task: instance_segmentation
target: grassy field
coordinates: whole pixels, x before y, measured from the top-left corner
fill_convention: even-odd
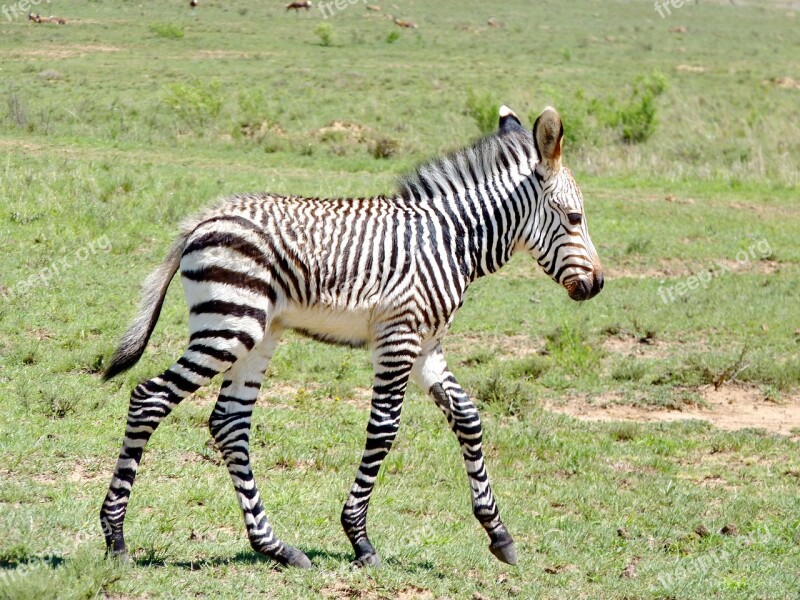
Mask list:
[[[800,41],[797,14],[779,2],[687,4],[661,19],[651,2],[398,1],[376,13],[358,2],[325,18],[319,10],[287,15],[281,2],[205,2],[193,13],[184,2],[77,0],[33,7],[69,19],[66,25],[41,25],[0,13],[0,598],[477,598],[796,598],[800,593],[800,207]],[[337,521],[361,454],[368,408],[369,355],[287,336],[273,363],[254,417],[253,460],[266,509],[280,537],[306,551],[317,567],[312,572],[280,571],[251,553],[227,472],[209,441],[207,421],[216,391],[207,388],[183,403],[158,430],[147,448],[125,525],[134,565],[105,562],[98,514],[120,445],[130,388],[169,365],[186,345],[186,307],[178,284],[171,291],[149,349],[136,369],[106,385],[98,375],[135,309],[140,282],[167,252],[179,220],[220,195],[255,190],[322,196],[389,194],[397,177],[425,158],[469,143],[480,135],[481,114],[502,101],[529,119],[550,102],[562,111],[569,138],[565,159],[582,188],[592,237],[606,268],[606,288],[594,301],[578,305],[522,257],[472,288],[445,344],[452,368],[482,409],[489,469],[505,522],[517,540],[520,566],[498,564],[470,511],[468,486],[456,443],[435,406],[417,389],[410,391],[397,444],[381,472],[370,515],[371,536],[386,563],[381,570],[351,571],[351,549]],[[777,426],[761,429],[757,419],[723,431],[700,419],[744,408],[759,415],[779,414]],[[671,422],[583,420],[562,413],[586,413],[597,419],[618,409],[635,416],[680,415],[699,418]],[[400,31],[386,14],[418,23],[418,29]],[[631,122],[648,130],[636,141],[627,134]],[[647,97],[653,81],[664,87]]]

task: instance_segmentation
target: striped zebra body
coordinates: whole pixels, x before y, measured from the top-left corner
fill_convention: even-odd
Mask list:
[[[118,347],[105,376],[109,378],[133,365],[144,351],[171,279],[179,268],[189,307],[190,342],[184,355],[163,374],[137,386],[132,393],[124,444],[100,515],[110,553],[125,554],[123,520],[142,450],[155,429],[179,402],[221,373],[225,373],[219,397],[208,424],[232,477],[252,547],[283,564],[310,567],[306,554],[279,541],[268,523],[250,467],[249,450],[250,418],[266,369],[284,330],[291,329],[327,342],[371,348],[374,368],[373,394],[365,450],[341,519],[360,566],[380,564],[366,533],[367,506],[381,464],[395,438],[408,379],[428,391],[458,438],[469,476],[474,514],[490,536],[492,552],[501,560],[516,564],[514,542],[500,518],[483,460],[481,423],[477,410],[447,367],[440,344],[472,280],[499,269],[515,251],[527,251],[577,300],[589,299],[602,288],[602,271],[583,219],[581,194],[568,172],[560,167],[561,124],[555,111],[547,109],[531,132],[523,129],[512,112],[501,112],[500,131],[473,147],[425,165],[402,183],[397,196],[366,199],[326,200],[246,194],[228,199],[187,223],[164,264],[146,281],[140,313]]]

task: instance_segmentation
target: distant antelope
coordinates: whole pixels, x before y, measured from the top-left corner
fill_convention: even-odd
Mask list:
[[[294,1],[286,5],[287,12],[293,9],[297,12],[302,8],[309,11],[313,3],[309,0],[304,0],[302,1]]]
[[[189,4],[190,8],[195,9],[198,5],[199,4],[198,0],[190,0]]]
[[[396,25],[402,28],[417,28],[417,25],[415,23],[408,21],[401,20],[397,18],[396,17],[393,21]]]
[[[376,5],[366,5],[366,9],[370,11],[373,11],[377,12],[381,11],[381,7]]]
[[[29,13],[28,19],[34,22],[39,24],[46,23],[54,23],[62,25],[66,24],[67,22],[65,19],[57,17],[52,16],[48,17],[42,17],[38,14]]]

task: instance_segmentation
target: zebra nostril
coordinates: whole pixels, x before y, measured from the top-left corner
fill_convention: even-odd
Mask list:
[[[602,272],[597,272],[594,274],[591,293],[591,297],[596,296],[602,290],[604,285],[604,280]]]

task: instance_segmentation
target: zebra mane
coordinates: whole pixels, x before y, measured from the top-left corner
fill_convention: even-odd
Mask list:
[[[431,160],[420,165],[411,173],[401,178],[398,185],[398,193],[404,200],[411,201],[434,195],[437,189],[446,190],[464,191],[477,188],[496,171],[506,170],[504,163],[519,164],[537,156],[531,131],[521,129],[494,133],[481,139],[471,146]]]

